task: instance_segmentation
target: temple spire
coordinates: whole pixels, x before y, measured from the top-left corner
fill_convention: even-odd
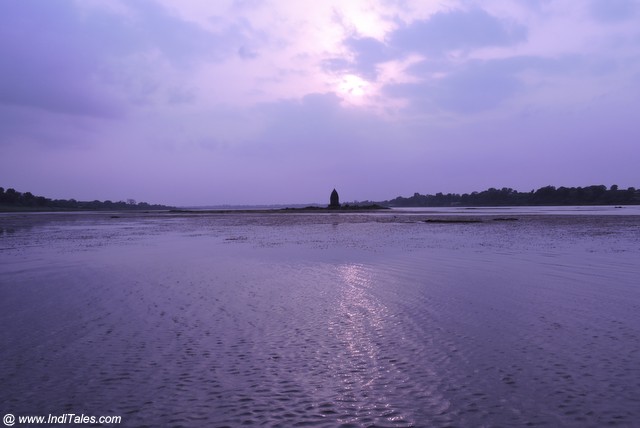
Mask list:
[[[340,208],[339,196],[338,193],[335,188],[334,188],[330,196],[330,201],[329,208],[333,209],[338,208]]]

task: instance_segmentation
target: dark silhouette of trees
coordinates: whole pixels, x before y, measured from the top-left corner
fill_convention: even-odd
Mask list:
[[[411,197],[398,197],[389,201],[379,202],[383,205],[401,207],[435,207],[458,206],[532,206],[539,205],[543,206],[562,205],[635,205],[640,204],[640,192],[632,187],[621,191],[617,185],[613,185],[608,189],[603,185],[594,185],[586,187],[562,187],[546,186],[530,192],[519,192],[510,188],[504,188],[500,189],[492,188],[479,192],[473,192],[469,194],[437,193],[433,195],[423,195],[416,193]]]
[[[608,188],[603,185],[595,185],[584,187],[561,187],[547,186],[528,192],[519,192],[507,187],[500,189],[492,188],[479,192],[466,193],[461,195],[453,193],[444,194],[440,192],[434,195],[415,193],[410,197],[399,197],[385,202],[371,202],[370,206],[413,207],[488,206],[601,205],[640,205],[640,191],[633,187],[621,189],[615,184]],[[117,202],[96,200],[92,201],[78,201],[74,199],[51,199],[35,195],[30,192],[21,193],[12,188],[6,189],[0,186],[0,211],[42,210],[167,210],[175,207],[137,202],[132,199]],[[341,207],[335,188],[330,197],[330,208]],[[349,207],[345,204],[342,208]]]
[[[12,188],[6,189],[0,187],[0,209],[5,211],[10,210],[14,211],[27,210],[133,210],[163,210],[175,208],[162,205],[152,205],[145,202],[136,203],[133,199],[118,202],[106,201],[102,202],[97,200],[91,201],[78,201],[74,199],[58,199],[54,200],[40,196],[36,196],[29,192],[21,193]]]

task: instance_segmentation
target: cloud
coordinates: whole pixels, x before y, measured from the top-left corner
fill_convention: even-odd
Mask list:
[[[637,0],[591,0],[590,5],[590,11],[593,17],[598,21],[605,23],[614,23],[631,20],[637,14],[639,7]]]
[[[477,60],[468,63],[448,73],[443,77],[426,79],[418,83],[408,83],[389,86],[386,91],[389,95],[409,100],[409,109],[417,113],[435,113],[442,110],[463,114],[477,113],[498,107],[503,102],[514,96],[524,85],[513,72],[513,68],[509,62],[499,61],[481,61]]]
[[[392,48],[374,38],[369,37],[361,38],[350,37],[345,42],[345,46],[349,48],[354,54],[354,59],[353,70],[364,77],[371,79],[375,79],[377,73],[376,68],[377,64],[388,61],[395,58]]]
[[[473,54],[480,49],[490,47],[508,47],[526,41],[528,31],[524,26],[496,17],[481,9],[439,11],[426,18],[401,25],[386,35],[383,41],[370,37],[347,37],[343,43],[352,56],[331,58],[322,63],[327,70],[337,73],[351,73],[379,83],[383,95],[401,96],[410,100],[413,110],[435,111],[440,109],[464,113],[472,113],[498,106],[501,102],[517,92],[520,85],[518,79],[492,62],[475,59]],[[396,72],[381,79],[382,63],[396,63]],[[404,70],[407,75],[401,76],[403,62],[414,64]],[[457,60],[452,62],[448,57],[455,52]],[[412,56],[417,58],[406,62]]]
[[[521,4],[499,0],[379,1],[322,2],[258,1],[97,0],[89,2],[0,1],[0,171],[13,187],[47,195],[82,198],[71,191],[77,182],[85,183],[86,198],[107,198],[138,186],[136,199],[171,203],[308,202],[309,187],[316,187],[322,200],[333,186],[358,198],[383,198],[414,191],[476,190],[479,174],[491,186],[510,186],[515,177],[526,186],[549,176],[528,163],[549,156],[559,165],[577,156],[596,182],[606,168],[610,176],[636,174],[630,160],[622,169],[610,153],[606,163],[600,153],[615,145],[619,159],[635,159],[638,149],[633,113],[638,110],[640,80],[638,3],[615,0],[572,2],[533,0]],[[113,181],[114,164],[118,167],[119,183]],[[570,176],[563,168],[556,177]]]
[[[126,3],[129,14],[120,14],[101,8],[75,8],[73,2],[0,2],[0,13],[3,17],[3,24],[0,28],[0,54],[3,59],[0,63],[0,104],[39,108],[54,113],[114,118],[123,116],[129,108],[125,101],[146,102],[162,90],[171,91],[170,99],[175,100],[175,83],[171,82],[171,89],[165,88],[166,76],[162,76],[163,70],[174,69],[179,74],[198,64],[219,61],[237,55],[239,49],[246,56],[255,55],[242,45],[252,29],[240,21],[229,25],[217,32],[213,32],[171,14],[159,5],[149,1],[131,1]]]
[[[476,59],[453,65],[446,61],[424,61],[412,66],[408,71],[419,81],[408,83],[386,85],[384,91],[387,95],[404,99],[409,102],[408,110],[417,113],[435,113],[439,111],[445,111],[468,115],[495,109],[514,98],[527,95],[541,87],[550,85],[556,80],[572,76],[576,79],[584,79],[617,71],[614,66],[596,59],[577,55],[566,55],[558,58],[548,58],[533,56],[517,56],[486,60]]]
[[[499,19],[480,9],[473,9],[468,11],[459,10],[435,13],[429,19],[416,21],[398,29],[389,36],[389,44],[394,47],[403,51],[419,53],[430,56],[437,55],[442,55],[450,51],[459,50],[466,51],[477,48],[491,46],[503,46],[525,41],[527,36],[526,28],[520,25],[506,22]]]
[[[257,147],[252,148],[268,153],[269,158],[274,155],[289,157],[295,157],[302,153],[308,156],[312,153],[324,156],[342,156],[351,154],[353,149],[358,147],[366,141],[365,135],[369,135],[375,127],[376,118],[356,109],[345,108],[341,104],[341,99],[333,93],[314,93],[306,96],[299,100],[288,100],[272,103],[261,104],[255,109],[257,114],[263,117],[266,125],[262,132],[262,137],[256,141]]]
[[[64,113],[94,116],[113,117],[121,113],[113,98],[101,92],[93,77],[102,52],[82,30],[78,23],[80,18],[70,2],[56,4],[49,2],[1,2],[0,13],[4,17],[3,24],[0,28],[0,77],[0,103],[21,106],[30,106],[46,110]]]
[[[258,57],[258,52],[254,51],[243,45],[238,49],[238,55],[243,59],[254,59]]]
[[[83,116],[43,114],[41,110],[36,109],[4,105],[0,105],[0,150],[10,146],[21,147],[27,147],[34,146],[42,148],[44,145],[48,149],[56,149],[83,146],[89,144],[94,144],[99,136],[107,135],[109,127],[114,125],[113,120],[88,116]]]

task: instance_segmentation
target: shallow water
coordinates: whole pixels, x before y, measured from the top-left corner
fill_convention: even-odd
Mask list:
[[[470,214],[481,223],[423,223],[427,219],[451,213],[403,212],[336,214],[217,214],[187,215],[153,214],[15,214],[0,216],[0,386],[0,411],[17,415],[77,413],[123,416],[123,426],[447,426],[633,426],[640,418],[640,216],[507,213],[518,220],[504,221],[504,213],[484,212]]]

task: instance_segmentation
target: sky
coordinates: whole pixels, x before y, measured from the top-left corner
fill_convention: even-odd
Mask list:
[[[180,206],[325,203],[334,187],[343,201],[380,201],[413,194],[460,193],[507,187],[523,192],[549,185],[573,187],[600,184],[640,188],[640,0],[321,0],[312,2],[292,0],[4,0],[0,2],[0,186],[53,198],[118,201],[127,199]]]

